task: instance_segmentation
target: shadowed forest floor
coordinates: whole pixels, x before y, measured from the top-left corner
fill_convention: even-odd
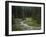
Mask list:
[[[32,18],[25,18],[25,20],[18,18],[14,18],[13,22],[14,20],[13,24],[14,23],[12,26],[12,31],[18,31],[29,30],[37,30],[41,29],[40,23],[39,25],[37,22],[37,20],[33,20]]]

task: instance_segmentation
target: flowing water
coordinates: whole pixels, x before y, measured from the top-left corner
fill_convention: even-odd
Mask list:
[[[14,27],[17,27],[14,29],[19,28],[22,30],[39,30],[41,28],[39,27],[29,26],[29,25],[25,23],[24,24],[25,20],[22,21],[22,19],[15,19],[15,22]],[[17,22],[17,20],[18,20],[18,21]]]

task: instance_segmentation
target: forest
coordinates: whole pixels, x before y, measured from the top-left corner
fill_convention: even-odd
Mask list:
[[[39,30],[41,27],[41,7],[36,7],[24,6],[12,6],[12,31],[16,31],[27,30]]]

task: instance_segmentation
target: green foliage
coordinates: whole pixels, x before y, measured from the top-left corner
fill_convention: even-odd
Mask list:
[[[40,26],[40,24],[36,23],[39,21],[32,19],[34,18],[26,18],[26,21],[24,23],[28,24],[30,26]]]
[[[12,27],[13,29],[12,29],[13,31],[18,31],[23,29],[21,29],[20,23],[21,21],[24,21],[24,23],[30,26],[40,27],[41,26],[41,8],[40,7],[26,7],[26,6],[15,6],[13,7],[13,11],[12,12],[13,14],[12,14]],[[13,16],[15,16],[13,17]],[[22,19],[22,20],[21,20]],[[25,20],[25,21],[24,20]]]

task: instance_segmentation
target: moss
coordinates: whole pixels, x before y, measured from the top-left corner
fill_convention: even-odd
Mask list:
[[[36,23],[39,21],[32,19],[34,18],[29,17],[31,18],[26,18],[26,21],[24,23],[28,24],[30,26],[40,26],[40,24]]]

